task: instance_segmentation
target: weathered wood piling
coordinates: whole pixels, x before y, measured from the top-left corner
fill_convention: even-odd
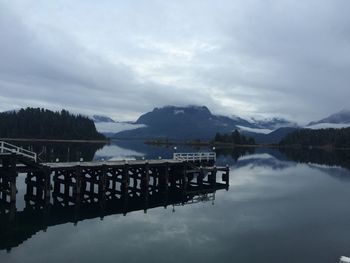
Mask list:
[[[14,154],[0,154],[0,227],[0,234],[7,236],[12,228],[7,226],[21,225],[26,221],[31,222],[33,218],[38,221],[33,225],[23,226],[28,228],[27,232],[28,237],[40,230],[45,230],[50,226],[71,222],[75,224],[84,219],[98,217],[102,219],[108,215],[121,213],[125,215],[133,211],[142,210],[146,213],[148,209],[160,206],[183,205],[190,201],[194,202],[196,196],[214,194],[216,190],[229,188],[229,167],[216,167],[214,161],[206,159],[192,161],[177,159],[139,160],[129,161],[57,163],[41,163],[22,161],[21,156]],[[24,196],[25,206],[24,211],[16,211],[16,180],[20,176],[25,176],[26,192]],[[5,248],[9,249],[22,243],[23,239],[13,240],[9,237],[7,244],[1,244],[4,239],[0,239],[0,250]],[[218,173],[222,175],[220,180]]]

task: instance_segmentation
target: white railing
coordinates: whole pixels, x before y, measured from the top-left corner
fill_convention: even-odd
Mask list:
[[[20,155],[24,157],[26,157],[35,161],[36,163],[37,159],[37,155],[36,153],[11,144],[1,141],[0,142],[0,152],[1,154],[6,153],[12,153]]]
[[[202,203],[211,201],[214,202],[215,200],[215,193],[206,193],[204,194],[199,194],[195,196],[190,200],[189,200],[185,203],[186,205],[189,204]],[[174,205],[176,206],[183,206],[183,204],[181,203],[177,204]]]
[[[216,161],[216,153],[214,152],[197,152],[195,153],[174,153],[173,155],[173,159],[176,160],[191,162],[193,162],[200,161],[198,162],[205,161]]]

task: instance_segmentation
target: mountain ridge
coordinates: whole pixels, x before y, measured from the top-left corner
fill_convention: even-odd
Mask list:
[[[260,119],[259,123],[254,123],[242,118],[236,116],[233,118],[226,116],[212,114],[206,106],[168,106],[156,108],[149,112],[143,114],[136,120],[135,124],[145,125],[145,127],[135,129],[127,131],[122,131],[115,134],[114,138],[154,139],[159,138],[187,140],[196,139],[212,139],[215,135],[216,132],[224,133],[228,133],[232,132],[236,129],[242,131],[245,129],[249,129],[257,131],[264,129],[266,127],[273,128],[281,126],[281,122],[289,126],[295,126],[295,124],[284,119],[280,118],[275,118],[265,121]],[[255,134],[250,131],[250,135]]]
[[[328,116],[327,117],[317,121],[313,121],[308,124],[307,126],[311,126],[317,124],[323,123],[342,124],[350,124],[350,110],[344,109],[340,111],[332,114]]]

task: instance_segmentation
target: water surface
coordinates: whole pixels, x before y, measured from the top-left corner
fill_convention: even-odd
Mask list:
[[[0,262],[178,262],[325,262],[337,262],[341,255],[350,255],[350,189],[349,152],[325,152],[314,150],[281,152],[269,149],[246,150],[217,150],[219,165],[230,165],[230,190],[218,190],[210,196],[195,196],[196,201],[165,207],[161,206],[145,211],[141,210],[128,213],[93,218],[73,223],[60,224],[34,233],[22,243],[8,251],[0,250]],[[119,142],[109,145],[96,147],[83,151],[88,146],[76,145],[75,158],[96,159],[105,159],[116,158],[121,159],[171,157],[174,148],[148,146],[140,142]],[[19,176],[17,207],[18,212],[24,209],[25,204],[22,200],[26,190],[24,180]],[[178,147],[177,151],[204,151],[209,149],[194,149]],[[23,222],[23,226],[27,224],[35,225],[35,218],[30,222]],[[20,233],[20,229],[14,229],[13,235]],[[61,149],[67,149],[67,145],[60,145]],[[66,158],[63,153],[59,158]]]

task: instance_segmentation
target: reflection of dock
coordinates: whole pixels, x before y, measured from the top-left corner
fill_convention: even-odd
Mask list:
[[[10,249],[20,244],[39,231],[51,226],[70,222],[77,223],[81,220],[117,214],[126,214],[133,211],[145,210],[161,206],[165,207],[212,200],[217,189],[228,189],[229,179],[229,171],[227,167],[215,167],[213,160],[203,159],[200,163],[174,159],[162,160],[150,160],[102,162],[60,163],[47,163],[41,164],[24,162],[15,154],[1,156],[0,179],[0,249]],[[19,172],[26,177],[25,207],[23,211],[16,211],[16,179]],[[218,182],[218,173],[222,176]]]

